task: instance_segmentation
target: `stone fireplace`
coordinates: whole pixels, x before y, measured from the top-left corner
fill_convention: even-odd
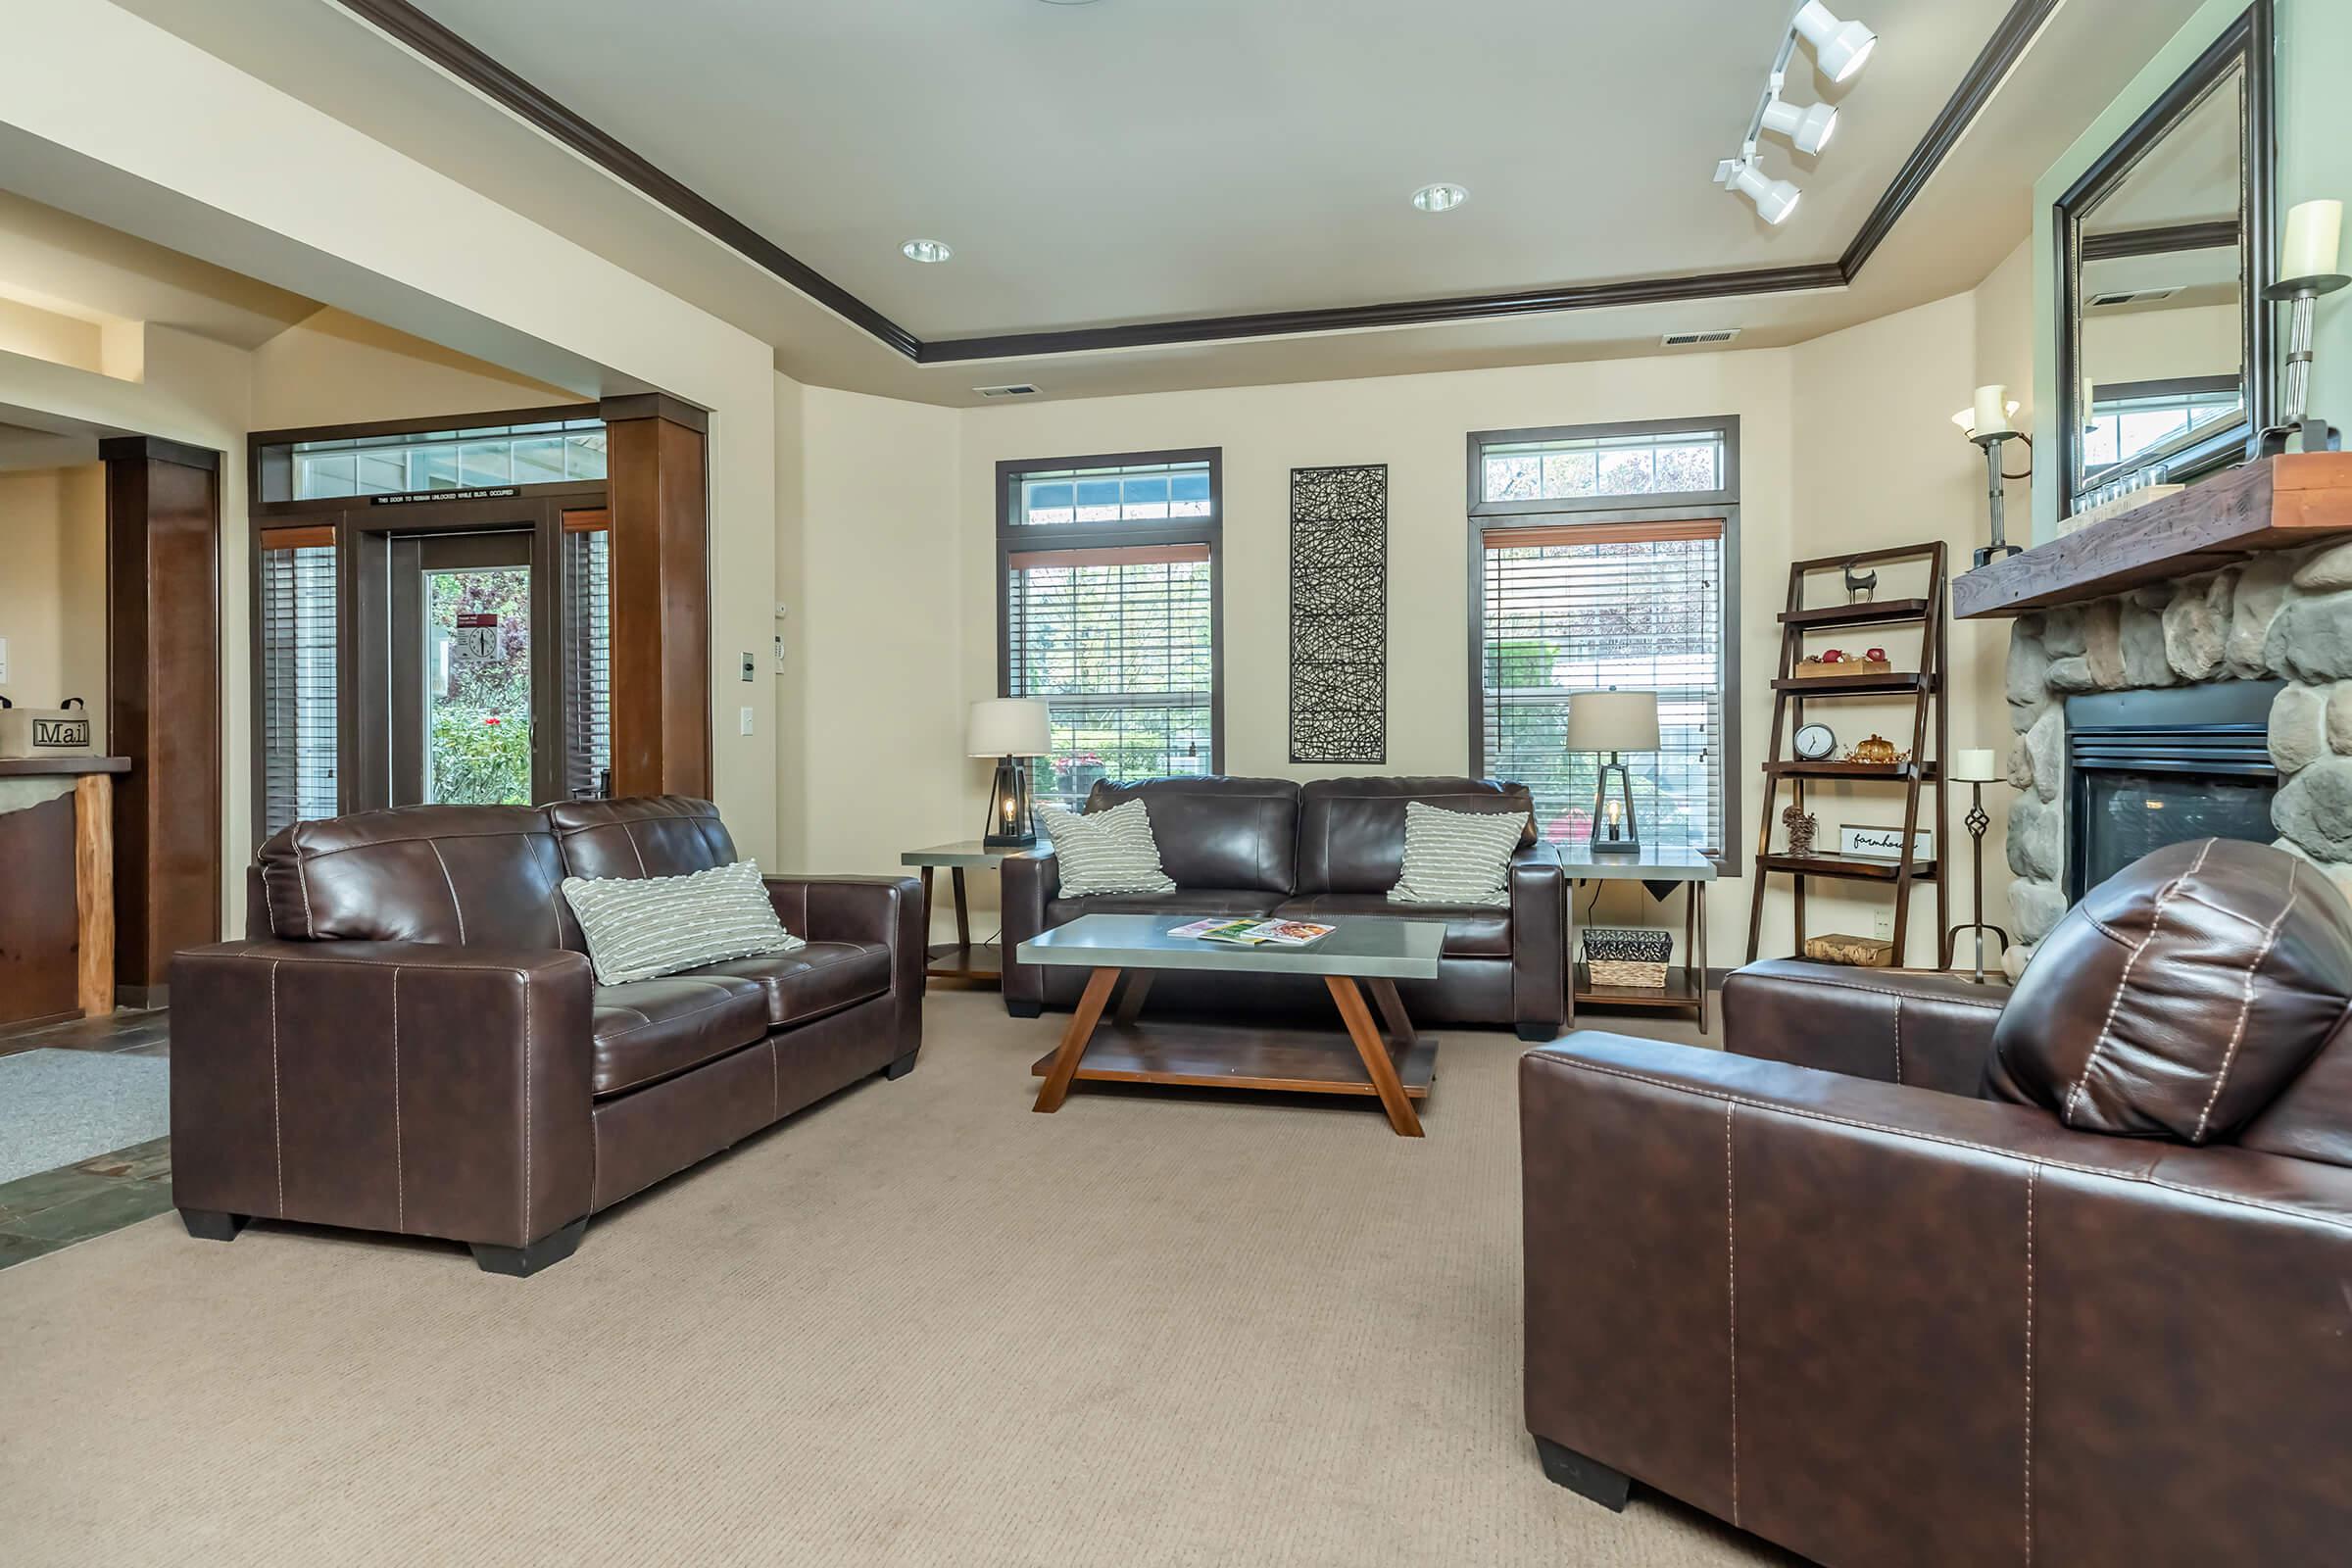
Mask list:
[[[2217,570],[2016,619],[2007,665],[2007,695],[2016,738],[2009,777],[2018,790],[2006,830],[2015,946],[2006,961],[2012,975],[2104,862],[2140,840],[2148,846],[2210,833],[2266,840],[2318,865],[2352,895],[2352,543],[2267,553]]]

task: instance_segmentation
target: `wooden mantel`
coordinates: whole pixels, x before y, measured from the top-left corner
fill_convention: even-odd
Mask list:
[[[2295,454],[2261,460],[1954,578],[1952,611],[1957,618],[2011,616],[2039,609],[2088,602],[2151,582],[2168,581],[2219,569],[2257,552],[2304,547],[2352,533],[2352,453]]]

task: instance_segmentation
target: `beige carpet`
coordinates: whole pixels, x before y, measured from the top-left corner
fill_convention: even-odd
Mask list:
[[[1544,1481],[1519,1418],[1520,1283],[1513,1038],[1453,1031],[1445,1040],[1424,1142],[1392,1137],[1370,1101],[1313,1104],[1080,1087],[1059,1115],[1032,1115],[1029,1066],[1059,1023],[1009,1021],[992,995],[936,995],[921,1066],[902,1083],[869,1082],[596,1221],[576,1257],[528,1282],[481,1275],[462,1249],[260,1224],[229,1247],[191,1241],[168,1215],[0,1274],[0,1560],[10,1564],[509,1564],[542,1562],[891,1564],[1590,1564],[1650,1568],[1788,1561],[1679,1506],[1646,1497],[1616,1517]]]

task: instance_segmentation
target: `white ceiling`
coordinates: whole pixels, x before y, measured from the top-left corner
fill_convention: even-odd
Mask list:
[[[1843,94],[1838,138],[1815,161],[1769,143],[1768,167],[1805,185],[1805,205],[1777,231],[1708,181],[1715,160],[1734,152],[1791,5],[1765,0],[1480,0],[1446,9],[1397,0],[1106,0],[1067,7],[1023,0],[879,0],[833,5],[713,0],[420,0],[429,15],[925,339],[1835,261],[2008,9],[2007,0],[1846,0],[1884,39],[1867,72]],[[2196,0],[2068,0],[1852,288],[1300,338],[915,366],[322,0],[119,0],[212,51],[775,343],[779,368],[806,380],[931,401],[968,404],[974,384],[1031,379],[1053,396],[1307,379],[1653,352],[1662,331],[1737,324],[1743,348],[1795,341],[1972,286],[2029,233],[2031,183],[2195,8]],[[1468,185],[1472,201],[1441,218],[1414,213],[1405,195],[1432,178]],[[917,233],[955,244],[954,263],[918,268],[896,250]],[[1789,97],[1829,95],[1801,53]]]

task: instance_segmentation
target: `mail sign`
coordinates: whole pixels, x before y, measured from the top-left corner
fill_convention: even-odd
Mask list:
[[[85,718],[35,718],[32,722],[32,745],[36,747],[86,749],[90,743],[89,721]]]

